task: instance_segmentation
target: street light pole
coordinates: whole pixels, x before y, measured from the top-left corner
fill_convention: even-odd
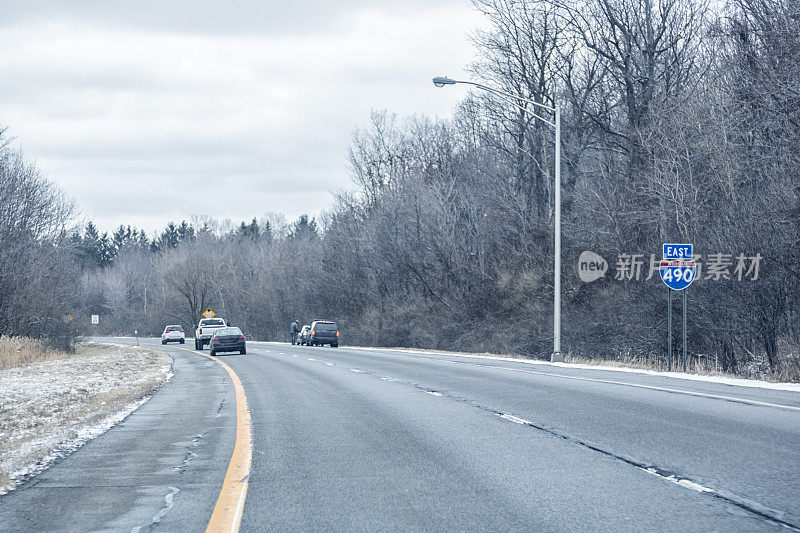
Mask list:
[[[468,84],[496,95],[520,102],[524,102],[554,113],[555,117],[554,123],[522,107],[522,109],[555,129],[555,163],[554,196],[554,286],[553,351],[551,355],[551,362],[563,362],[564,358],[561,352],[561,111],[558,102],[553,108],[538,102],[511,94],[495,88],[471,81],[462,81],[436,76],[432,81],[436,87],[458,84]],[[514,103],[520,108],[519,103]]]
[[[561,120],[560,105],[556,103],[555,116],[555,156],[554,217],[554,316],[553,320],[554,328],[554,347],[551,356],[551,362],[565,362],[561,350]]]

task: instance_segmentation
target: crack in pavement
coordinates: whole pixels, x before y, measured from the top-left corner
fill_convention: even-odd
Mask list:
[[[179,474],[183,474],[189,463],[193,459],[198,456],[198,455],[189,449],[188,448],[180,465],[173,467],[173,470],[176,470]],[[191,444],[192,447],[197,447],[199,443],[203,436],[203,433],[197,435],[192,439]]]
[[[154,515],[150,522],[142,526],[137,526],[131,529],[131,533],[139,533],[143,527],[149,528],[154,525],[159,523],[162,518],[172,509],[174,496],[181,490],[176,487],[170,486],[170,491],[164,498],[165,504],[156,515]]]
[[[171,510],[174,504],[174,496],[181,490],[177,487],[173,486],[169,486],[170,492],[164,498],[164,505],[152,518],[149,523],[141,526],[137,526],[131,529],[131,533],[140,533],[143,528],[150,528],[159,523],[164,516]],[[188,448],[184,455],[180,465],[171,468],[179,474],[183,474],[191,461],[199,455]],[[193,437],[189,446],[196,448],[203,437],[202,432]]]

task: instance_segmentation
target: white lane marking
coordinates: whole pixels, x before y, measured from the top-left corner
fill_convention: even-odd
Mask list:
[[[640,388],[722,399],[744,403],[796,410],[800,409],[790,406],[740,398],[717,395],[674,389],[607,380],[580,377],[532,371],[507,367],[472,364],[441,359],[445,362],[485,368],[494,368],[553,377],[636,387]],[[749,507],[718,493],[713,489],[703,486],[688,479],[679,477],[673,474],[660,472],[656,469],[637,465],[630,461],[601,450],[595,450],[624,461],[639,469],[690,490],[700,493],[708,493],[719,497],[749,511],[754,512]],[[495,413],[500,417],[515,424],[526,425],[539,429],[536,425],[529,421],[509,414]],[[385,377],[379,379],[389,382],[402,381],[394,378]],[[432,395],[443,396],[435,391],[424,391]],[[365,372],[357,369],[348,369],[354,372],[359,373]],[[767,515],[762,515],[768,520],[773,520]],[[586,444],[577,442],[585,447]],[[784,524],[780,519],[779,523]],[[791,525],[791,529],[796,530]]]
[[[308,358],[309,361],[313,361],[316,362],[317,360],[313,358]]]
[[[240,492],[240,496],[238,499],[237,505],[235,513],[235,517],[231,525],[231,533],[238,533],[243,513],[243,506],[245,501],[245,497],[247,488],[247,484],[243,483],[244,479],[239,481],[241,485]],[[245,479],[250,476],[248,475]]]
[[[639,468],[641,470],[691,490],[701,493],[714,493],[717,491],[701,485],[684,478],[679,478],[674,475],[665,476],[652,468]]]
[[[800,412],[800,407],[760,401],[737,397],[677,389],[666,387],[662,387],[610,380],[572,376],[505,367],[496,366],[474,365],[489,368],[495,368],[524,373],[582,381],[617,385],[664,392],[688,395],[698,397],[724,400],[756,406],[779,408]]]
[[[458,361],[448,361],[443,359],[442,361],[464,365],[483,368],[505,370],[515,372],[581,381],[625,386],[649,390],[687,395],[704,398],[723,400],[755,406],[777,408],[800,412],[800,407],[761,401],[738,397],[692,391],[667,387],[663,387],[625,382],[613,380],[565,375],[561,374],[537,371],[525,369],[491,365],[484,365],[473,363],[469,363]]]
[[[696,397],[721,400],[761,407],[777,408],[800,412],[800,407],[761,401],[738,397],[666,387],[661,387],[613,380],[572,376],[548,372],[544,372],[503,366],[483,365],[440,359],[446,362],[493,369],[497,369],[544,376],[581,381],[625,386],[649,390],[687,395]],[[507,360],[499,357],[460,354],[440,354],[445,356],[469,357],[498,360]],[[387,353],[398,352],[402,355],[416,353],[412,351],[350,347],[356,349],[382,351]],[[537,364],[545,364],[546,362],[517,361],[520,363]],[[654,372],[650,375],[662,377],[670,377]],[[429,352],[415,352],[420,354],[431,355]],[[591,365],[583,365],[592,369],[596,369]],[[563,364],[566,369],[571,365]],[[608,370],[601,367],[596,370]],[[678,378],[684,379],[685,375]]]
[[[358,369],[351,369],[353,368],[349,369],[351,372],[358,373],[363,373],[363,371]]]
[[[714,493],[714,490],[684,478],[680,478],[672,474],[666,475],[659,472],[654,468],[648,468],[637,466],[637,468],[643,471],[691,490],[701,493]],[[535,427],[533,423],[529,421],[510,414],[498,414],[499,417],[514,423],[522,425],[533,426]]]
[[[499,417],[514,423],[524,425],[533,425],[532,422],[526,420],[509,414],[498,414]]]
[[[300,357],[299,356],[295,354],[291,354],[292,357],[296,358]]]
[[[326,362],[326,365],[329,366],[334,366],[334,363],[328,362]]]
[[[613,372],[632,374],[642,374],[657,377],[695,381],[741,387],[790,392],[800,392],[800,383],[781,383],[720,376],[691,374],[679,372],[668,372],[603,365],[594,365],[579,363],[557,363],[545,361],[487,355],[432,351],[397,348],[386,348],[347,346],[351,350],[373,351],[399,355],[412,356],[423,355],[436,356],[430,359],[436,359],[440,357],[452,357],[481,359],[530,365],[538,365],[561,368]]]
[[[442,393],[434,391],[424,391],[428,394],[439,397],[443,396]]]
[[[680,478],[673,474],[666,475],[651,467],[645,467],[637,466],[638,469],[686,488],[701,493],[716,493],[714,490],[684,478]],[[507,413],[501,414],[497,413],[499,417],[517,424],[536,427],[532,422]]]

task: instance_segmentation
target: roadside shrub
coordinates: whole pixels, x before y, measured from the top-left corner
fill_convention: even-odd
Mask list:
[[[71,355],[65,351],[57,350],[50,347],[46,341],[24,337],[10,337],[3,334],[0,338],[0,370],[16,367],[19,367],[42,361],[65,358]]]

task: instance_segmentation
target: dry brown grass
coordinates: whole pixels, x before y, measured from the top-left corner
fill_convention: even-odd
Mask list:
[[[33,363],[44,361],[67,358],[73,355],[66,352],[55,350],[49,347],[46,342],[40,340],[23,337],[11,337],[3,335],[0,338],[0,370],[17,367],[26,366]]]
[[[651,357],[628,357],[617,359],[610,359],[588,358],[571,356],[567,356],[566,361],[570,363],[576,363],[589,365],[639,369],[666,372],[669,370],[667,362],[659,358]],[[719,376],[734,377],[742,378],[742,375],[736,375],[732,373],[727,373],[716,367],[713,361],[708,365],[693,358],[687,362],[687,372],[694,374]],[[672,371],[675,372],[683,372],[683,363],[676,358]]]

